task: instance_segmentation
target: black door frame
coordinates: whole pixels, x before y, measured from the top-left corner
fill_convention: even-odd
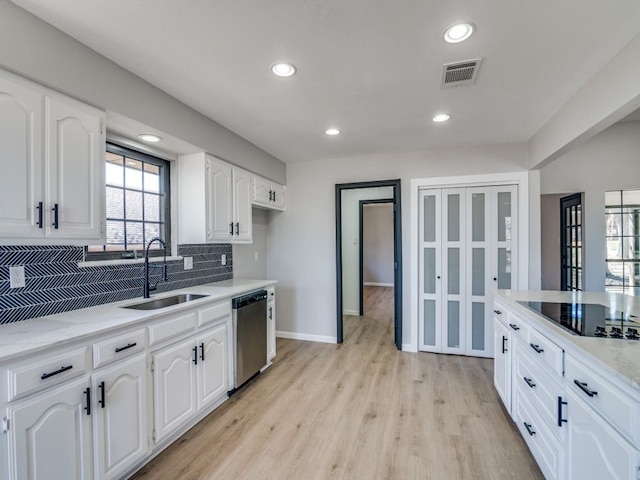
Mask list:
[[[580,254],[582,258],[584,249],[582,244],[584,237],[584,232],[582,228],[584,216],[583,203],[583,196],[581,192],[575,194],[560,198],[560,234],[561,240],[560,251],[561,285],[561,291],[578,290],[578,274],[580,277],[580,283],[584,282],[583,273],[584,263],[581,257],[581,267],[573,264],[572,257],[573,249],[578,247],[575,245],[569,245],[570,240],[567,235],[568,227],[573,232],[580,228],[581,232],[580,237],[581,246]],[[566,209],[579,206],[581,209],[581,224],[574,223],[567,224],[566,215]],[[566,276],[568,268],[571,272],[571,277]],[[570,250],[569,254],[566,249]]]
[[[342,201],[341,196],[343,190],[366,188],[381,187],[389,186],[393,188],[394,222],[394,341],[398,350],[402,350],[402,236],[401,203],[401,183],[400,179],[336,184],[335,189],[336,225],[336,309],[337,343],[343,343],[343,308],[342,285]]]
[[[393,198],[389,198],[385,199],[361,200],[359,202],[359,316],[364,314],[363,284],[364,280],[363,263],[363,221],[364,205],[371,204],[393,204]]]

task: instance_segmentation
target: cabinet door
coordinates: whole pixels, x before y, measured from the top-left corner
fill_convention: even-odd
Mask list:
[[[37,227],[39,202],[44,202],[42,190],[42,129],[43,121],[42,114],[44,97],[42,93],[31,89],[9,74],[0,73],[0,153],[0,190],[4,198],[0,205],[0,237],[20,238],[41,237],[45,231]]]
[[[499,321],[495,319],[494,332],[494,385],[507,411],[511,413],[511,367],[512,349],[510,331]]]
[[[624,480],[636,478],[640,464],[640,453],[622,437],[593,410],[570,390],[567,394],[568,430],[568,452],[567,456],[568,478],[575,479],[617,479]]]
[[[249,243],[252,241],[252,207],[251,176],[248,172],[235,168],[233,170],[233,189],[234,233],[233,240],[236,242]]]
[[[105,138],[103,132],[104,119],[101,112],[66,97],[48,96],[46,100],[47,148],[45,155],[47,162],[47,200],[46,205],[48,216],[46,224],[47,236],[54,238],[100,240],[103,235],[103,213],[105,200],[104,175]]]
[[[276,316],[275,293],[272,288],[268,292],[267,315],[267,341],[268,343],[267,348],[267,361],[270,362],[276,355]]]
[[[197,369],[197,390],[198,410],[202,409],[217,400],[227,395],[229,389],[228,378],[228,360],[229,356],[228,331],[227,322],[221,325],[212,329],[198,338],[197,343],[199,355]]]
[[[120,362],[93,377],[93,390],[95,394],[94,436],[95,470],[97,479],[111,479],[120,477],[129,468],[146,455],[149,449],[147,413],[146,375],[147,369],[146,353],[142,353],[125,361]]]
[[[465,261],[464,234],[465,203],[464,189],[448,189],[442,191],[442,227],[441,231],[442,241],[442,331],[442,351],[446,353],[459,354],[465,354],[465,335],[466,329],[465,316],[466,302],[464,301],[466,285],[464,280],[466,269]]]
[[[426,190],[420,192],[419,203],[419,237],[420,241],[419,250],[419,255],[422,273],[419,279],[420,296],[419,311],[419,350],[437,352],[441,351],[441,264],[441,190]]]
[[[207,157],[206,161],[207,175],[207,191],[208,195],[207,206],[207,241],[222,241],[229,242],[232,238],[233,219],[232,200],[232,167],[228,164],[217,160],[213,158]]]
[[[9,444],[11,477],[15,479],[44,480],[75,480],[92,479],[91,439],[91,422],[86,410],[88,396],[84,393],[90,386],[88,374],[79,379],[37,395],[32,399],[14,404],[8,408],[10,423],[10,437]]]
[[[267,180],[261,177],[253,176],[252,183],[253,181],[253,204],[270,207],[272,202],[272,193],[271,183]]]
[[[157,443],[181,426],[196,414],[195,364],[197,352],[195,352],[195,343],[192,338],[163,349],[153,356],[154,368],[154,423]]]
[[[272,207],[281,210],[285,210],[286,205],[285,192],[286,192],[285,187],[277,184],[271,184],[272,194]]]

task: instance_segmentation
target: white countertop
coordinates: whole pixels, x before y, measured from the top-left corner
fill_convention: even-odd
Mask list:
[[[0,363],[10,360],[25,354],[31,354],[79,340],[85,337],[107,332],[112,329],[129,326],[214,301],[230,298],[262,288],[276,284],[276,281],[266,280],[239,280],[234,279],[175,290],[152,296],[151,300],[186,293],[204,294],[208,297],[177,305],[150,311],[135,310],[120,307],[148,301],[140,297],[128,300],[38,318],[0,325]]]
[[[603,338],[584,337],[573,334],[537,313],[515,302],[520,301],[533,301],[589,303],[600,304],[626,313],[630,313],[640,317],[640,298],[617,294],[611,294],[600,292],[568,292],[546,291],[518,291],[502,290],[497,292],[496,298],[508,301],[512,311],[531,320],[534,326],[566,350],[568,346],[574,346],[595,360],[610,374],[622,382],[640,390],[640,341]]]

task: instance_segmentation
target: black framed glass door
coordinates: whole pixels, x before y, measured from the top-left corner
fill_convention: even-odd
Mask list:
[[[566,291],[581,291],[583,288],[583,208],[582,193],[577,193],[560,199],[561,225],[560,233],[561,235],[560,243],[561,251],[561,290]]]

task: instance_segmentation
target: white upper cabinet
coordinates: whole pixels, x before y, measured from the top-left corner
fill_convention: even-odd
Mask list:
[[[252,198],[251,181],[251,174],[209,155],[200,153],[182,156],[178,161],[179,177],[179,233],[180,243],[252,243],[252,225],[251,202]]]
[[[258,176],[254,175],[252,177],[252,201],[254,205],[267,208],[279,210],[285,210],[285,187],[281,185],[273,183],[268,180]]]
[[[7,199],[0,206],[0,236],[13,242],[45,239],[81,242],[89,240],[95,243],[104,237],[104,151],[105,147],[104,112],[11,74],[0,70],[0,164],[3,174],[0,180],[0,186]]]

